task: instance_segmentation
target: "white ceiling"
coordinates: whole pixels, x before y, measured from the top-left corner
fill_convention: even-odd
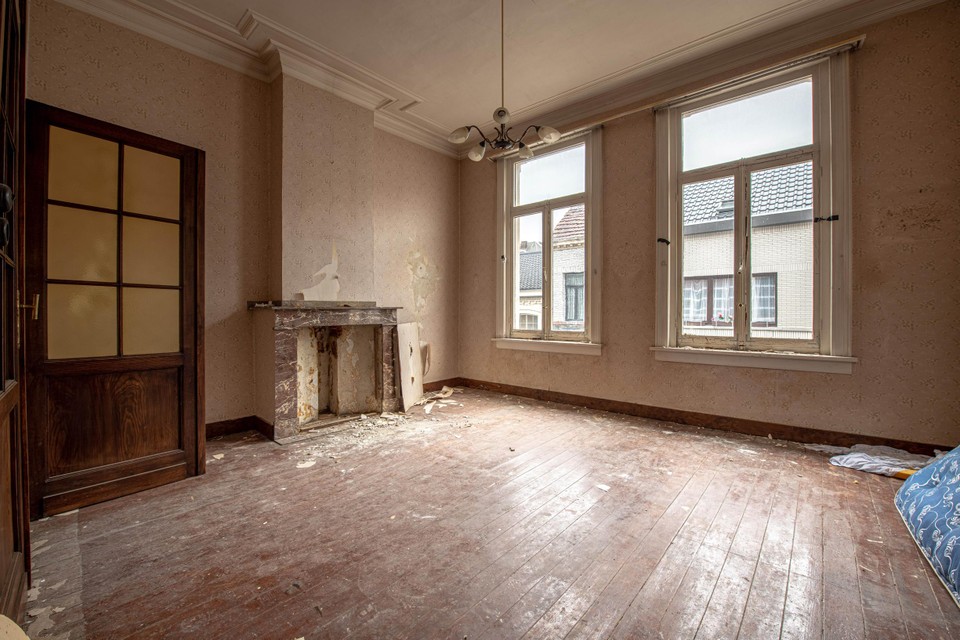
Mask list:
[[[247,9],[304,36],[420,97],[424,102],[416,107],[417,113],[449,130],[468,122],[480,124],[487,122],[500,101],[499,62],[499,1],[493,0],[181,0],[186,4],[236,26]],[[853,0],[688,0],[654,1],[632,0],[507,0],[505,6],[506,30],[506,107],[516,113],[710,36],[764,18],[775,22],[779,14],[792,23],[849,3]],[[146,0],[146,4],[161,5],[154,0]]]
[[[266,81],[281,71],[374,110],[374,122],[379,127],[445,153],[456,154],[458,149],[445,141],[446,132],[465,124],[492,125],[491,112],[500,105],[499,0],[58,0]],[[934,3],[940,0],[506,0],[506,106],[514,115],[514,124],[547,117],[555,125],[600,113],[688,82]]]

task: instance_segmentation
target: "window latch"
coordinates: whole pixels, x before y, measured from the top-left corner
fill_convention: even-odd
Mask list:
[[[670,245],[670,241],[664,238],[657,238],[657,242],[660,243],[662,243],[666,245]]]
[[[835,214],[830,216],[824,217],[814,217],[813,222],[815,223],[823,221],[830,222],[839,220],[839,215]]]

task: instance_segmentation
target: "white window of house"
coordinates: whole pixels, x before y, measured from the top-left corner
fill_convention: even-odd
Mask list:
[[[850,373],[854,359],[850,357],[850,210],[848,80],[848,52],[841,52],[701,93],[665,106],[657,110],[658,178],[658,292],[657,358],[663,360]]]
[[[497,347],[589,354],[599,354],[600,348],[600,187],[601,134],[598,128],[547,147],[539,147],[534,158],[524,160],[515,155],[499,159],[499,215],[501,221],[498,240],[500,266],[497,303],[498,329]]]

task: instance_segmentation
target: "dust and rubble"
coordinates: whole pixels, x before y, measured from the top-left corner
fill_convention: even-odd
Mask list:
[[[356,419],[339,425],[314,430],[315,437],[290,445],[290,456],[298,469],[307,469],[322,460],[330,464],[338,464],[353,451],[390,444],[380,449],[379,456],[389,456],[399,452],[405,445],[429,446],[437,436],[449,431],[449,437],[463,438],[457,431],[474,427],[476,423],[458,410],[464,406],[462,402],[449,399],[455,394],[463,391],[458,388],[445,387],[440,391],[425,395],[417,404],[423,406],[424,412],[413,412],[409,414],[386,412],[379,414],[362,414]],[[347,473],[350,469],[343,469],[341,473]],[[429,405],[432,414],[425,405]]]

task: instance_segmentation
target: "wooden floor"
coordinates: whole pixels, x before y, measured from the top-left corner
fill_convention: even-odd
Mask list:
[[[348,426],[285,448],[248,433],[209,442],[207,475],[33,524],[35,584],[28,607],[31,638],[270,638],[469,638],[960,638],[960,612],[917,551],[891,502],[900,481],[830,467],[825,456],[795,445],[468,390],[400,424]]]

